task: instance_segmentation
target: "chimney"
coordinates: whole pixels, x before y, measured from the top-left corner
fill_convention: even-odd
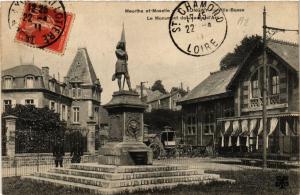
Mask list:
[[[180,86],[180,88],[183,89],[183,83],[181,81]]]
[[[49,67],[42,67],[42,75],[45,76],[49,76]]]
[[[42,72],[43,80],[45,88],[48,88],[49,76],[49,67],[42,67]]]
[[[190,92],[190,88],[188,86],[187,88],[187,92]]]

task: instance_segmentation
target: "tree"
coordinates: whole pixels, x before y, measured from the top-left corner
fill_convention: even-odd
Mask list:
[[[162,83],[162,80],[156,80],[152,86],[151,89],[153,91],[157,90],[164,94],[168,93],[167,92],[164,87]]]
[[[171,92],[171,93],[176,92],[178,91],[181,95],[182,97],[186,95],[188,92],[185,90],[181,88],[176,87],[172,87]]]
[[[9,115],[13,115],[17,117],[16,126],[16,146],[20,151],[18,152],[50,152],[49,150],[53,145],[57,139],[63,140],[66,127],[64,122],[60,121],[59,114],[51,110],[47,107],[43,108],[37,108],[31,105],[16,105],[15,107],[7,110],[2,114],[2,118]],[[1,123],[5,122],[3,119]]]
[[[261,36],[255,35],[251,35],[253,36],[248,36],[244,37],[240,43],[241,44],[236,46],[233,53],[229,53],[225,55],[222,59],[220,63],[220,66],[221,70],[231,67],[239,66],[247,56],[252,49],[258,45],[261,44]]]

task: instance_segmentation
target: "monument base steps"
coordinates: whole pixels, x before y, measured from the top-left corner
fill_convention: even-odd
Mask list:
[[[107,195],[141,191],[171,189],[179,185],[191,185],[204,184],[212,182],[234,182],[234,180],[222,179],[218,174],[208,174],[203,172],[203,170],[195,169],[190,169],[186,166],[180,165],[166,165],[120,166],[95,164],[89,163],[91,164],[73,164],[68,168],[55,168],[47,172],[34,173],[33,175],[21,177],[24,179],[30,180],[46,184],[50,184],[62,186],[80,190],[84,192],[99,194],[107,194]]]

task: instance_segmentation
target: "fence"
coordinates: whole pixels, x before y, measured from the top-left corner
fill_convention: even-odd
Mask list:
[[[17,130],[16,133],[16,138],[15,143],[16,149],[16,153],[20,154],[29,153],[45,153],[52,152],[57,139],[56,137],[50,134],[40,134],[37,132],[21,129],[23,130]],[[82,135],[79,131],[74,131],[76,132],[69,133],[65,133],[63,137],[64,147],[64,148],[66,152],[70,152],[75,143],[79,143],[85,153],[87,150],[87,137]],[[6,140],[6,136],[5,134],[2,140],[2,148],[6,149],[6,145],[4,145]],[[2,153],[2,156],[6,154],[7,153]]]
[[[3,177],[22,176],[31,174],[35,172],[44,172],[50,170],[50,169],[55,167],[54,162],[54,158],[51,154],[47,154],[43,153],[45,154],[32,154],[18,155],[14,157],[2,157],[2,170],[1,172]],[[97,159],[96,155],[83,155],[81,159],[82,164],[83,163],[91,162],[95,162],[98,160]],[[68,167],[71,163],[71,157],[67,152],[64,158],[63,165],[64,167]]]

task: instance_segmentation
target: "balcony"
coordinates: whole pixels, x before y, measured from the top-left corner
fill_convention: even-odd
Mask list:
[[[272,95],[267,97],[267,109],[284,108],[288,106],[288,104],[286,103],[282,103],[280,102],[280,98],[279,94],[275,94],[277,95]],[[258,97],[260,98],[251,98],[249,101],[249,107],[247,108],[243,108],[242,111],[244,112],[253,111],[257,111],[262,109],[262,97]]]

